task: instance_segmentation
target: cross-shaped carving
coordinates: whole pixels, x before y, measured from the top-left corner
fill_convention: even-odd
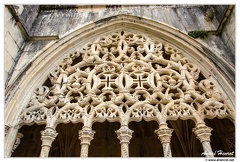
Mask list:
[[[113,84],[115,84],[115,79],[111,79],[113,78],[114,74],[102,74],[105,76],[105,80],[101,80],[101,82],[105,84],[105,87],[101,90],[105,91],[104,90],[106,91],[113,90],[112,85]]]
[[[143,83],[147,83],[148,85],[147,80],[147,79],[144,75],[144,73],[138,73],[134,74],[136,75],[133,79],[133,84],[137,84],[137,87],[134,89],[138,90],[145,89],[143,85],[145,84]]]

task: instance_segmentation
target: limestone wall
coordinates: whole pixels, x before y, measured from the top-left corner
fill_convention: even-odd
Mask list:
[[[23,5],[20,12],[18,7],[19,16],[29,35],[36,36],[47,36],[58,35],[60,38],[74,30],[93,22],[103,21],[101,20],[107,21],[108,17],[121,14],[128,14],[154,20],[155,21],[163,23],[175,28],[186,34],[191,31],[196,30],[204,30],[213,31],[217,29],[223,18],[228,5],[213,6],[193,5],[122,5],[107,5],[67,6],[35,6]],[[29,61],[51,41],[27,41],[22,52],[18,52],[24,41],[23,40],[19,30],[11,16],[7,8],[5,8],[5,42],[10,42],[5,44],[5,79],[6,85],[11,85],[16,79],[29,65]],[[195,39],[201,43],[220,57],[228,62],[230,68],[234,68],[235,60],[235,12],[233,12],[230,18],[227,22],[222,32],[221,36],[211,35],[204,39],[199,38]],[[207,22],[206,15],[207,12],[212,13],[212,19]],[[17,56],[21,56],[20,59],[15,60]],[[15,69],[13,74],[10,69]]]
[[[77,8],[64,9],[54,10],[42,10],[39,14],[34,26],[31,31],[32,34],[37,35],[63,35],[68,31],[85,24],[89,22],[93,22],[107,17],[125,13],[150,19],[160,22],[165,23],[178,29],[186,33],[189,31],[202,29],[209,30],[215,30],[219,24],[227,7],[228,6],[219,6],[215,7],[209,6],[191,6],[187,5],[171,6],[164,6],[160,5],[156,6],[152,5],[152,6],[145,5],[139,6],[128,6],[130,5],[122,6],[93,6],[77,6]],[[207,10],[210,10],[216,14],[212,21],[207,22],[204,18]]]
[[[21,55],[23,46],[25,41],[17,24],[16,23],[15,19],[12,16],[8,9],[5,6],[4,11],[4,47],[5,45],[4,52],[4,80],[5,82],[9,80],[12,74],[18,60]]]
[[[233,10],[233,11],[230,18],[229,19],[226,23],[225,28],[224,26],[221,36],[222,40],[223,38],[223,42],[226,46],[227,48],[227,50],[224,54],[223,52],[223,57],[227,59],[234,64],[235,64],[235,30],[236,26],[235,19],[235,10]]]

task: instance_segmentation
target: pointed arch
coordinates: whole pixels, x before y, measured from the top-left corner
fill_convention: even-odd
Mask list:
[[[217,117],[222,118],[227,117],[234,121],[234,108],[235,104],[234,97],[234,90],[232,86],[229,82],[230,78],[221,68],[222,65],[217,66],[211,58],[215,55],[200,44],[185,34],[169,26],[147,19],[139,17],[127,15],[117,15],[91,23],[72,32],[64,36],[59,40],[52,42],[43,50],[34,57],[29,64],[29,68],[16,80],[12,86],[13,93],[9,92],[6,99],[5,122],[13,127],[18,126],[22,120],[20,114],[24,114],[26,107],[31,107],[31,103],[35,106],[34,109],[45,110],[40,104],[37,108],[33,100],[31,100],[32,94],[37,93],[44,98],[52,89],[44,88],[44,84],[50,75],[54,80],[55,84],[55,95],[62,95],[64,89],[68,86],[66,78],[75,71],[81,73],[82,79],[84,83],[91,83],[85,86],[88,94],[83,102],[100,103],[100,99],[94,97],[93,91],[101,87],[101,79],[108,79],[108,89],[110,79],[115,80],[112,84],[118,84],[122,78],[124,82],[120,87],[125,88],[131,86],[125,80],[129,79],[132,85],[135,84],[140,91],[136,93],[136,96],[141,96],[144,101],[130,104],[129,110],[134,110],[136,115],[132,118],[145,117],[153,118],[160,121],[160,111],[165,111],[164,115],[175,114],[175,117],[168,116],[168,118],[173,119],[180,117],[182,119],[193,119],[197,120],[205,117],[196,114],[204,114],[209,118]],[[153,60],[161,56],[163,61],[170,56],[174,63],[164,62],[165,68],[176,69],[179,71],[186,71],[177,76],[176,72],[162,69],[156,72],[158,79],[168,81],[175,77],[175,80],[171,83],[166,83],[165,87],[169,87],[163,92],[167,95],[171,93],[172,85],[178,86],[177,83],[184,84],[183,75],[190,80],[199,75],[198,69],[201,69],[201,74],[204,79],[200,81],[199,86],[196,90],[189,90],[195,100],[203,104],[203,96],[208,94],[208,98],[214,98],[215,101],[205,102],[205,109],[201,109],[201,105],[196,104],[191,106],[184,104],[179,101],[173,101],[178,112],[167,106],[168,98],[161,98],[161,94],[156,92],[154,97],[160,96],[163,105],[157,110],[150,106],[148,101],[146,101],[146,92],[141,92],[141,88],[151,87],[151,85],[156,87],[158,85],[153,80],[149,81],[154,74],[149,75],[147,79],[144,72],[138,75],[134,74],[128,75],[121,73],[117,64],[104,64],[94,67],[92,63],[86,61],[84,57],[76,63],[72,61],[81,55],[81,52],[91,50],[92,56],[86,56],[86,58],[92,57],[91,61],[96,63],[101,61],[100,50],[101,43],[108,47],[108,39],[112,39],[116,44],[120,42],[120,46],[112,48],[113,54],[117,49],[121,54],[115,57],[117,63],[132,58],[137,58],[139,53],[133,51],[132,55],[124,56],[127,52],[126,43],[131,44],[130,38],[137,37],[138,41],[148,42],[141,46],[137,47],[140,52],[145,50],[147,54],[142,59],[128,64],[128,68],[134,70],[134,66],[140,65],[145,68],[143,71],[150,72],[152,67],[148,67],[148,63]],[[91,107],[85,109],[86,105],[70,105],[63,103],[62,110],[54,109],[55,114],[51,115],[48,110],[41,112],[43,119],[51,119],[50,126],[57,126],[51,121],[57,121],[60,113],[64,116],[63,111],[78,111],[79,117],[72,116],[71,121],[75,123],[75,118],[82,118],[81,121],[84,122],[83,112],[88,110],[92,118],[108,115],[120,118],[112,121],[121,120],[121,116],[124,112],[109,104],[103,104],[104,109],[93,111]],[[103,69],[105,65],[109,68],[118,69],[119,75],[113,79],[107,72],[98,75],[99,69]],[[128,98],[130,103],[135,100],[134,96],[123,94],[122,99]],[[166,54],[152,55],[154,48],[166,53]],[[177,95],[184,95],[187,97],[182,90],[176,88]],[[183,69],[179,69],[179,62],[184,61]],[[67,71],[58,71],[57,67],[64,67]],[[126,38],[120,40],[116,38],[118,34]],[[219,99],[221,93],[225,101]],[[54,77],[56,73],[60,73],[59,77]],[[191,103],[190,99],[185,98],[184,100]],[[211,111],[212,106],[217,113]],[[80,71],[76,71],[80,68],[86,68]],[[196,91],[202,91],[201,96]],[[132,112],[127,112],[131,118]],[[186,63],[185,57],[190,61]],[[102,51],[103,54],[110,51]],[[75,87],[79,88],[79,82]],[[191,82],[192,86],[194,86],[195,82]],[[226,117],[221,114],[227,113]],[[105,93],[101,95],[112,95]],[[55,97],[51,95],[52,101]],[[130,33],[127,35],[121,32]],[[129,38],[129,42],[124,41]],[[142,108],[136,110],[135,107]],[[47,104],[52,105],[51,101]],[[85,67],[89,65],[89,69]],[[144,81],[141,77],[145,77]],[[105,119],[100,120],[105,122]],[[74,58],[73,60],[68,58]],[[43,86],[42,88],[37,88]]]

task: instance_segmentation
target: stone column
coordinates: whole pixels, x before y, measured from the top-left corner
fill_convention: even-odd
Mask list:
[[[41,131],[42,148],[41,150],[40,157],[48,157],[50,149],[52,145],[52,143],[55,139],[58,134],[55,130],[56,129],[54,129],[50,127],[45,127],[47,128],[43,131]]]
[[[194,127],[193,131],[198,139],[199,139],[202,144],[204,151],[204,155],[207,157],[214,157],[213,154],[212,149],[210,143],[210,139],[212,128],[208,127],[204,124],[200,124],[202,125],[198,125],[195,129]]]
[[[159,129],[157,130],[155,130],[155,132],[158,136],[158,137],[160,140],[163,147],[164,158],[165,157],[172,157],[171,149],[170,146],[171,138],[173,130],[173,129],[168,128],[166,123],[164,124],[160,124]]]
[[[79,130],[79,140],[81,140],[81,151],[80,156],[83,157],[88,157],[88,151],[90,144],[91,140],[93,140],[94,135],[95,131],[94,131],[89,127],[85,126],[84,125],[82,130]]]
[[[129,157],[129,143],[131,142],[129,142],[132,137],[132,135],[133,131],[128,128],[128,126],[122,126],[119,130],[115,131],[118,136],[117,138],[120,140],[121,148],[121,157]]]

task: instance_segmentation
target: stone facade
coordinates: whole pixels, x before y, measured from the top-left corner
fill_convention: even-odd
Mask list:
[[[94,122],[120,122],[120,128],[116,131],[120,144],[122,157],[129,157],[129,145],[134,132],[127,126],[133,121],[140,122],[141,120],[156,121],[159,125],[159,129],[155,130],[162,148],[164,157],[172,157],[171,139],[174,129],[168,128],[168,121],[173,120],[193,120],[196,126],[192,130],[202,145],[203,150],[212,158],[212,152],[210,136],[212,128],[206,126],[205,119],[225,118],[234,123],[235,119],[234,64],[234,34],[235,29],[228,21],[234,22],[234,8],[230,6],[173,5],[169,6],[158,5],[154,6],[41,6],[25,6],[19,5],[14,7],[9,5],[5,9],[6,14],[5,23],[6,25],[12,14],[21,30],[15,31],[23,37],[13,39],[19,39],[22,49],[16,47],[14,51],[8,52],[9,46],[6,39],[6,53],[5,59],[14,57],[6,57],[17,51],[21,51],[15,57],[16,61],[10,61],[5,64],[6,68],[5,83],[6,88],[5,135],[5,156],[11,156],[13,145],[15,150],[17,146],[10,138],[15,137],[19,145],[20,139],[17,135],[18,129],[25,125],[40,124],[46,125],[46,129],[42,131],[42,143],[40,157],[46,157],[51,155],[51,145],[61,132],[56,132],[56,127],[62,123],[82,123],[83,127],[79,132],[79,138],[81,146],[80,157],[88,157],[89,148],[96,132],[92,128]],[[199,38],[195,40],[186,34],[190,31],[203,29],[209,31],[209,35],[204,39]],[[9,37],[13,31],[8,30],[5,34]],[[217,36],[219,26],[224,28]],[[229,21],[224,19],[226,15],[230,17]]]
[[[57,35],[61,37],[72,31],[82,27],[92,22],[96,22],[107,21],[109,17],[121,14],[127,14],[141,17],[167,24],[177,29],[186,34],[191,31],[200,30],[213,31],[217,30],[224,17],[224,15],[228,8],[228,5],[205,6],[203,5],[163,5],[143,6],[116,5],[96,6],[92,5],[86,6],[49,6],[20,5],[16,6],[15,5],[16,13],[20,15],[18,16],[29,35],[34,36],[50,36]],[[31,41],[25,44],[24,50],[18,53],[21,55],[21,60],[16,59],[15,56],[22,45],[23,41],[20,41],[22,37],[19,30],[18,34],[12,33],[19,28],[16,26],[15,30],[9,30],[14,40],[14,42],[19,42],[17,48],[8,48],[17,50],[12,52],[6,51],[13,57],[6,57],[6,59],[4,60],[11,59],[5,63],[10,67],[5,69],[5,86],[10,86],[16,79],[28,66],[30,60],[50,42],[48,41]],[[235,22],[235,13],[233,7],[233,11],[225,25],[227,26],[223,28],[223,32],[219,36],[211,35],[206,39],[196,39],[201,43],[203,43],[206,47],[211,49],[219,58],[227,61],[226,69],[230,67],[234,69],[235,61],[235,31],[234,26]],[[5,21],[12,20],[12,22],[8,25],[12,26],[17,25],[9,14],[8,8],[4,8],[6,12],[5,17]],[[214,14],[211,21],[205,20],[207,10]],[[230,80],[234,81],[233,73]],[[9,64],[14,60],[15,60],[15,64]],[[5,29],[11,29],[7,25]]]

